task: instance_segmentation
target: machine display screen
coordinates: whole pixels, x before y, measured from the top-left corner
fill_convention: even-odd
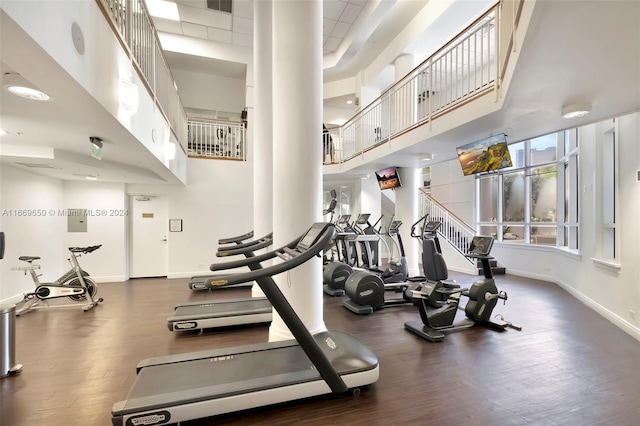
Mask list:
[[[494,239],[490,236],[474,236],[471,242],[469,249],[470,254],[485,256],[489,254],[491,250]]]
[[[323,223],[315,223],[300,240],[298,243],[296,248],[302,250],[306,250],[314,244],[324,230],[327,224]]]
[[[430,221],[425,225],[424,232],[428,233],[432,233],[436,231],[441,226],[441,222],[439,221]]]
[[[390,231],[394,231],[398,229],[402,224],[402,221],[398,221],[394,220],[394,222],[393,220],[389,226],[389,229]]]

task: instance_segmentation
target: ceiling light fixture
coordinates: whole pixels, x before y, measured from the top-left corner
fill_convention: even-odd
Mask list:
[[[346,103],[350,105],[354,103],[353,102],[352,100],[347,100]]]
[[[4,87],[11,93],[27,99],[41,101],[47,101],[51,99],[49,95],[37,89],[19,74],[13,73],[6,73],[3,79]]]
[[[146,4],[150,15],[154,17],[162,18],[171,20],[176,21],[180,21],[180,18],[177,4],[174,2],[165,1],[161,0],[146,0]]]
[[[563,118],[568,119],[581,117],[587,115],[591,110],[591,105],[588,103],[575,103],[562,107],[561,113]]]
[[[420,154],[419,157],[420,161],[432,161],[435,156],[434,154],[426,153],[424,154]]]

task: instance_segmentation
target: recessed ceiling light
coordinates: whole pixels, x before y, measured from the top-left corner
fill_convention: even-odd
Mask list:
[[[346,103],[349,104],[353,104],[353,101],[351,100],[347,100]]]
[[[50,96],[45,93],[38,90],[27,87],[21,86],[7,86],[7,90],[12,93],[18,96],[32,100],[45,101],[50,100]]]
[[[32,100],[47,101],[51,99],[49,95],[33,87],[21,75],[14,73],[8,73],[4,75],[4,87],[11,93],[24,98]]]
[[[419,157],[420,161],[432,161],[435,156],[434,154],[426,153],[424,154],[420,154]]]
[[[561,111],[563,118],[568,119],[581,117],[587,115],[591,110],[591,105],[587,103],[577,103],[564,106]]]

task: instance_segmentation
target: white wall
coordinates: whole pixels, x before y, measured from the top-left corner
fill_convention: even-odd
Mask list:
[[[200,159],[188,159],[188,185],[184,187],[134,184],[127,185],[127,194],[168,195],[169,219],[183,219],[183,232],[170,232],[168,236],[169,240],[169,278],[180,278],[208,272],[210,263],[218,263],[228,259],[215,257],[218,239],[243,234],[251,230],[253,225],[253,195],[252,166],[250,162],[227,161]]]
[[[32,173],[2,163],[0,167],[0,230],[5,232],[6,246],[4,259],[0,261],[0,304],[4,301],[18,302],[23,293],[32,290],[34,286],[30,276],[25,276],[23,271],[16,271],[11,268],[27,265],[17,258],[24,255],[41,257],[40,263],[42,276],[41,281],[53,280],[62,274],[65,260],[65,251],[63,243],[66,223],[66,217],[58,214],[63,208],[63,186],[61,181]],[[28,216],[29,212],[37,216]]]
[[[142,144],[175,176],[184,183],[186,155],[178,148],[174,159],[170,159],[168,145],[177,141],[162,113],[155,106],[155,100],[146,89],[145,85],[139,77],[96,3],[91,1],[47,1],[35,2],[5,1],[2,5],[3,11],[13,18],[34,40],[48,54]],[[135,113],[125,111],[121,106],[120,85],[123,80],[135,86],[138,97],[138,107]],[[76,52],[70,32],[72,23],[77,23],[82,30],[86,51],[81,55]],[[161,174],[167,171],[160,166]],[[157,135],[153,141],[152,133]]]
[[[63,181],[64,207],[68,209],[86,209],[88,213],[87,222],[87,232],[64,232],[64,247],[102,245],[100,249],[90,254],[82,255],[80,262],[81,266],[89,273],[96,282],[114,282],[126,280],[127,274],[127,246],[126,242],[128,218],[129,214],[125,192],[125,183],[112,183],[73,181]]]
[[[600,199],[596,172],[598,145],[602,143],[602,127],[599,123],[580,128],[580,185],[581,189],[579,205],[580,217],[580,253],[555,248],[496,243],[492,253],[507,269],[508,273],[553,281],[640,341],[640,267],[638,245],[640,238],[640,227],[638,223],[638,212],[640,208],[640,184],[637,180],[637,173],[640,168],[640,114],[635,113],[618,119],[619,163],[619,208],[617,226],[619,230],[619,267],[596,261],[599,243],[596,230],[601,224],[597,222],[598,215],[596,206]],[[630,312],[635,312],[635,319]]]
[[[431,174],[431,193],[434,198],[466,223],[473,226],[474,222],[474,201],[475,181],[472,176],[464,176],[459,161],[457,159],[435,164],[430,166]]]
[[[238,119],[245,105],[245,80],[229,78],[180,70],[171,70],[177,85],[183,105],[186,107],[218,112],[218,118],[225,117],[232,119]]]

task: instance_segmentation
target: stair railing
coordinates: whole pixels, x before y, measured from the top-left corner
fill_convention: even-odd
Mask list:
[[[429,194],[422,189],[419,190],[420,198],[420,203],[419,208],[421,217],[429,213],[429,220],[438,220],[442,222],[439,233],[447,242],[462,255],[468,254],[471,240],[477,234],[475,230],[437,201]],[[465,257],[470,264],[475,264],[475,260]]]

